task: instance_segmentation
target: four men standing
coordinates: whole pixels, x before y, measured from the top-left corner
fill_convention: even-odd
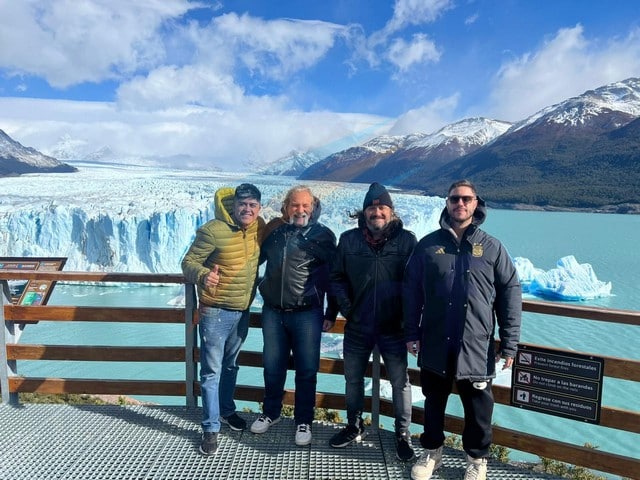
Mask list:
[[[264,301],[263,314],[265,400],[263,414],[250,426],[253,433],[263,433],[280,419],[289,355],[292,351],[296,370],[295,409],[296,445],[310,444],[320,347],[320,334],[333,326],[338,309],[346,319],[344,338],[347,426],[330,439],[330,445],[339,449],[363,437],[364,379],[371,352],[378,347],[391,384],[398,460],[409,460],[414,457],[409,431],[412,405],[406,352],[417,355],[425,400],[425,425],[420,441],[426,452],[411,469],[412,480],[427,480],[442,463],[446,403],[455,381],[466,415],[462,440],[468,463],[465,479],[485,479],[491,436],[493,405],[491,386],[497,360],[505,358],[504,369],[512,365],[520,335],[521,291],[514,265],[502,243],[478,228],[486,216],[485,204],[469,181],[459,181],[450,186],[439,229],[418,242],[395,214],[389,193],[380,183],[371,183],[361,210],[354,214],[359,226],[341,234],[336,250],[334,233],[317,222],[321,204],[306,186],[294,187],[286,194],[281,218],[275,219],[261,249],[260,260],[268,262],[260,289]],[[216,219],[202,226],[181,265],[186,279],[198,285],[201,347],[201,383],[203,402],[203,440],[199,450],[206,455],[217,450],[216,434],[222,422],[239,431],[247,425],[236,413],[233,399],[239,350],[248,332],[248,309],[254,296],[259,250],[264,223],[259,217],[260,193],[254,185],[243,184],[236,188],[216,191]],[[494,331],[497,322],[500,352],[494,355]]]

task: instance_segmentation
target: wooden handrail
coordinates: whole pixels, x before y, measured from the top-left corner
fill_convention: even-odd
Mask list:
[[[193,365],[200,357],[193,338],[197,316],[192,303],[185,301],[185,305],[174,308],[87,307],[69,306],[27,306],[5,305],[0,316],[6,325],[37,323],[43,321],[66,321],[185,324],[186,345],[148,347],[138,346],[46,345],[7,343],[0,358],[4,358],[8,365],[27,360],[150,362],[175,362]],[[185,376],[192,380],[141,380],[57,378],[9,376],[4,383],[12,394],[22,392],[184,396],[199,395],[200,390],[194,374]],[[494,440],[497,444],[565,462],[632,478],[640,469],[640,460],[544,438],[522,432],[494,426]],[[59,282],[103,282],[156,284],[185,284],[193,290],[182,275],[79,272],[11,271],[0,271],[0,280],[43,280]],[[639,326],[640,322],[640,311],[616,310],[572,304],[525,300],[522,309],[527,312]],[[599,426],[640,434],[640,412],[621,409],[604,405],[601,409]],[[640,362],[629,359],[598,355],[604,359],[604,376],[636,382],[640,381]],[[316,403],[318,407],[342,410],[345,404],[344,395],[330,392],[318,392]],[[322,357],[320,363],[320,374],[343,376],[345,364],[341,359]],[[239,400],[262,402],[264,391],[262,387],[239,385],[235,393]],[[239,360],[242,365],[260,368],[263,364],[261,352],[242,351]],[[493,390],[497,404],[510,405],[510,388],[494,385]],[[461,435],[464,419],[448,415],[446,419],[446,430]],[[392,402],[380,398],[379,413],[393,417]],[[422,423],[424,416],[423,408],[413,406],[413,422]],[[330,333],[344,333],[345,320],[340,317]],[[253,312],[250,319],[251,328],[260,328],[260,312]],[[419,370],[411,369],[409,373],[412,385],[420,385]],[[286,390],[284,403],[293,404],[295,391]],[[371,412],[375,395],[365,398],[365,409]],[[562,353],[569,351],[545,346],[544,348]],[[384,365],[380,365],[381,377],[386,375]],[[366,374],[371,377],[373,369],[370,365]]]

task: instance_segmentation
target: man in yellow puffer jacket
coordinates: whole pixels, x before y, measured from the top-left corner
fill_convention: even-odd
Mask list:
[[[197,286],[199,302],[200,367],[200,379],[203,413],[202,424],[203,436],[199,451],[206,456],[217,452],[217,435],[223,422],[237,432],[246,428],[246,422],[237,413],[233,398],[238,370],[237,357],[248,332],[249,318],[249,308],[255,296],[260,246],[265,224],[264,220],[259,216],[261,193],[253,184],[244,183],[234,189],[229,187],[220,188],[215,194],[215,219],[208,222],[198,229],[194,240],[182,261],[182,271],[187,280]]]

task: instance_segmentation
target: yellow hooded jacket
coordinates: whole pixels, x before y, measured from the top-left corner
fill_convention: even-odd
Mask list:
[[[209,221],[197,230],[195,239],[183,259],[181,265],[185,278],[196,285],[200,302],[209,306],[231,310],[246,310],[254,299],[259,261],[259,248],[264,230],[265,223],[262,217],[244,229],[235,222],[233,214],[235,188],[223,187],[215,192],[215,219]],[[214,265],[218,265],[220,280],[218,285],[212,288],[205,288],[204,281]]]

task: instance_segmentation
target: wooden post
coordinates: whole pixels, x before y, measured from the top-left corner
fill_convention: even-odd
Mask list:
[[[9,384],[9,376],[17,376],[17,361],[9,361],[7,357],[7,343],[16,343],[15,330],[16,326],[14,322],[10,321],[5,321],[4,310],[4,304],[11,304],[8,282],[5,279],[0,282],[0,295],[2,298],[2,307],[0,310],[0,321],[2,325],[0,329],[0,388],[3,403],[17,405],[19,401],[18,393],[10,393]]]
[[[185,287],[185,366],[186,396],[186,406],[189,408],[197,408],[197,397],[194,390],[194,383],[197,377],[197,364],[194,358],[197,341],[197,324],[193,321],[195,320],[197,300],[194,285],[186,282]]]

